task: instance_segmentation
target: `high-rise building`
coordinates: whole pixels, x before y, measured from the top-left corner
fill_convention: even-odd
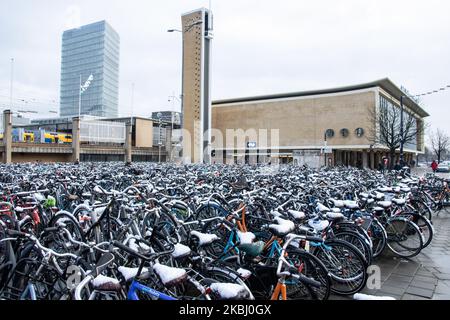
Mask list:
[[[183,157],[185,162],[197,163],[210,162],[211,144],[211,87],[210,83],[211,79],[211,46],[213,37],[212,32],[212,14],[208,9],[203,8],[182,15],[183,39],[183,120],[184,136],[189,132],[190,137],[183,137]]]
[[[60,117],[74,117],[80,114],[103,117],[118,117],[120,38],[118,34],[105,20],[63,32],[62,44],[61,82],[60,93]],[[80,91],[81,93],[81,104],[80,101]]]

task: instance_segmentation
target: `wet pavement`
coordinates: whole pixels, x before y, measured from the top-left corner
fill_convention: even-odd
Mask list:
[[[398,258],[394,256],[386,249],[384,253],[373,264],[379,266],[381,271],[381,289],[370,290],[366,288],[362,293],[377,296],[388,296],[400,300],[450,300],[450,207],[447,211],[443,211],[438,215],[434,214],[433,223],[435,228],[435,232],[433,240],[429,247],[425,248],[418,256],[411,259]],[[348,297],[341,297],[333,296],[332,300],[352,299]]]
[[[424,249],[418,256],[411,259],[405,259],[394,257],[387,248],[382,256],[377,259],[373,264],[379,266],[381,271],[381,288],[375,290],[365,289],[362,293],[370,295],[392,297],[398,300],[450,300],[450,207],[433,216],[433,224],[435,228],[435,232],[434,237],[430,246]],[[413,174],[422,176],[425,172],[431,172],[431,170],[423,168],[414,170]],[[351,299],[351,297],[342,297],[332,296],[331,300],[344,300]],[[450,178],[450,174],[437,174],[445,178]]]

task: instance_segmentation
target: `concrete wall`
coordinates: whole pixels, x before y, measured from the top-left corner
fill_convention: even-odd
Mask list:
[[[153,146],[153,121],[140,119],[136,119],[136,129],[135,127],[136,134],[135,147],[142,148],[152,148]]]
[[[358,146],[363,145],[367,146],[371,144],[368,137],[373,125],[370,121],[370,110],[374,110],[376,103],[376,94],[373,90],[365,92],[349,93],[349,94],[287,100],[255,102],[225,105],[213,105],[213,128],[220,130],[225,137],[226,129],[241,129],[245,130],[254,129],[279,129],[280,137],[280,146],[293,148],[305,146],[324,146],[324,134],[327,129],[334,129],[335,137],[328,140],[328,146]],[[362,128],[366,131],[364,137],[358,138],[355,133],[356,128]],[[349,137],[343,138],[339,132],[345,128],[349,130]],[[227,141],[226,144],[229,148],[233,147],[233,141]],[[270,146],[270,130],[268,142]],[[214,141],[212,146],[217,147]]]
[[[13,153],[12,156],[12,162],[15,163],[21,163],[34,162],[38,161],[44,163],[68,162],[72,162],[72,154],[43,154],[23,153]]]

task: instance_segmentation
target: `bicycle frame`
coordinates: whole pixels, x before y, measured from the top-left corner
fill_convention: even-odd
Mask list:
[[[154,300],[174,301],[177,300],[177,299],[155,290],[140,283],[135,280],[134,280],[131,285],[128,292],[127,297],[128,300],[136,301],[140,300],[137,293],[140,292],[150,295]]]

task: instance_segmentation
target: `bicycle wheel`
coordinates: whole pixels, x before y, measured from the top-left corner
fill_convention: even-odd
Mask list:
[[[381,223],[377,220],[373,220],[369,228],[368,232],[371,237],[373,245],[372,250],[374,259],[381,255],[385,248],[387,243],[387,234],[385,229]]]
[[[367,280],[367,262],[360,250],[347,242],[337,239],[326,240],[325,243],[315,248],[313,254],[320,260],[321,260],[330,273],[331,277],[331,291],[340,295],[351,295],[359,292],[365,287]]]
[[[309,278],[318,281],[322,285],[318,288],[308,286],[308,293],[309,297],[315,300],[328,300],[331,289],[331,278],[327,269],[323,263],[316,257],[310,253],[299,249],[288,249],[288,254],[287,261],[300,271],[301,274]],[[297,294],[296,290],[298,289],[295,282],[299,280],[288,280],[286,284],[287,286],[287,295],[290,300],[296,298]]]
[[[419,254],[423,247],[423,237],[419,228],[417,225],[405,218],[399,217],[395,217],[388,220],[385,227],[387,234],[387,245],[390,250],[395,254],[401,257],[406,258],[411,258]]]
[[[251,291],[247,285],[244,280],[242,280],[238,274],[229,270],[217,267],[209,267],[201,274],[206,277],[210,279],[207,281],[200,281],[200,283],[207,285],[211,278],[215,282],[227,283],[231,283],[241,285],[247,292],[250,300],[254,300],[254,297]]]
[[[336,239],[339,239],[347,242],[353,245],[360,250],[360,251],[364,256],[368,265],[371,265],[373,259],[372,250],[372,249],[366,241],[359,233],[353,232],[346,230],[342,231],[338,231],[334,236]]]
[[[421,200],[417,200],[411,205],[407,205],[409,206],[414,210],[415,210],[421,215],[428,219],[431,223],[433,216],[432,218],[433,211],[425,202]]]
[[[423,243],[423,248],[424,248],[428,247],[431,243],[434,235],[434,228],[431,222],[425,217],[419,214],[415,213],[406,213],[401,215],[407,217],[407,218],[418,226],[423,237],[424,242]]]

